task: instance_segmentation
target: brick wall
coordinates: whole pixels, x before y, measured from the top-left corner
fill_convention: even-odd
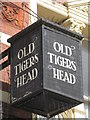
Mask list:
[[[23,29],[24,28],[28,26],[29,24],[29,14],[26,12],[21,9],[23,9],[27,11],[29,10],[25,7],[26,6],[24,5],[29,3],[22,4],[24,3],[16,2],[11,3],[9,2],[2,2],[2,32],[12,36],[13,35],[17,33]]]

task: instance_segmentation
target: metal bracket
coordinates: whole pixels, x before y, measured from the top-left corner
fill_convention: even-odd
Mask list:
[[[0,64],[0,71],[9,65],[10,65],[11,61],[10,63],[10,51],[11,47],[7,49],[3,52],[1,53],[0,54],[0,59],[1,61],[4,57],[8,56],[8,60],[7,60]]]

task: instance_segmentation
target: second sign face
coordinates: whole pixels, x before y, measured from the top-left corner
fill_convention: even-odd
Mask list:
[[[70,36],[66,34],[66,35],[61,32],[57,31],[53,29],[53,30],[49,28],[45,27],[44,30],[43,35],[44,33],[44,38],[43,42],[44,46],[43,54],[44,72],[44,88],[56,93],[61,94],[66,96],[77,100],[81,100],[82,98],[82,87],[81,89],[82,84],[82,80],[81,63],[81,54],[80,41],[78,41],[78,39],[73,38]]]

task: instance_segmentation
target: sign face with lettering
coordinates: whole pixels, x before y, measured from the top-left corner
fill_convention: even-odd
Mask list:
[[[42,73],[40,72],[42,68],[41,67],[42,63],[41,62],[40,56],[41,54],[41,50],[40,46],[41,42],[40,43],[41,36],[41,32],[40,29],[38,33],[38,31],[28,33],[22,37],[12,44],[12,65],[11,63],[12,70],[11,72],[12,76],[12,80],[11,82],[12,86],[11,86],[13,90],[13,98],[11,99],[15,100],[19,99],[24,96],[31,93],[39,90],[41,86],[41,82],[42,78],[41,80]]]
[[[34,113],[39,114],[50,117],[51,116],[64,111],[81,103],[82,103],[82,82],[81,61],[81,54],[80,41],[81,37],[76,35],[76,34],[66,30],[65,29],[53,24],[54,23],[49,23],[45,21],[40,20],[15,36],[10,39],[9,42],[11,41],[11,102],[14,106],[32,112],[36,112]]]
[[[73,39],[73,38],[67,35],[64,35],[64,34],[57,31],[57,32],[53,30],[49,29],[46,27],[44,30],[44,48],[45,48],[43,52],[44,56],[44,68],[45,68],[44,72],[45,76],[44,81],[44,85],[45,89],[47,89],[53,92],[67,96],[71,96],[69,97],[79,100],[77,99],[82,99],[82,90],[80,86],[82,86],[82,80],[81,63],[81,52],[80,43],[77,39]]]

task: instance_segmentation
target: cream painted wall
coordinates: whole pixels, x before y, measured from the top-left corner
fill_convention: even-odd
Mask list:
[[[34,16],[31,15],[31,24],[32,24],[37,21],[37,18],[36,19],[37,15],[34,14],[34,13],[36,13],[37,14],[37,0],[30,0],[30,8],[32,11],[29,12],[34,15]],[[34,11],[34,13],[32,11]],[[36,16],[35,18],[34,16]]]

